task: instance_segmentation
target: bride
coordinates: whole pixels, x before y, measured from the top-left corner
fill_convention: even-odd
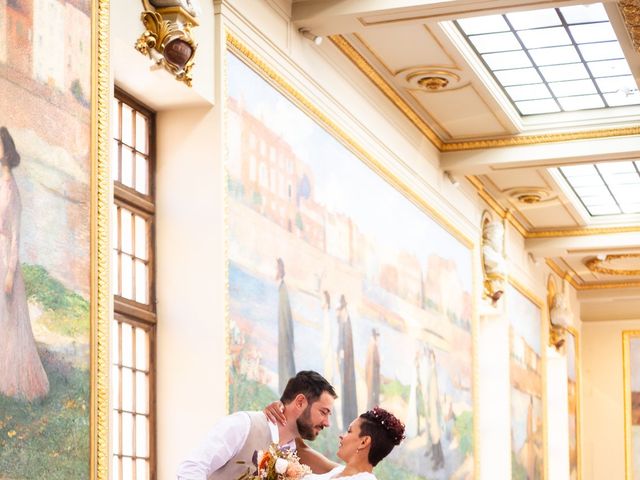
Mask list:
[[[340,466],[309,447],[300,439],[296,439],[297,453],[302,463],[310,466],[315,473],[304,477],[305,480],[325,480],[341,478],[348,478],[352,480],[377,480],[372,472],[373,468],[391,452],[393,448],[403,440],[405,427],[393,414],[379,407],[374,407],[351,422],[345,434],[341,435],[337,456],[346,464]],[[278,407],[280,402],[274,402],[264,410],[271,421],[282,421],[281,413]]]

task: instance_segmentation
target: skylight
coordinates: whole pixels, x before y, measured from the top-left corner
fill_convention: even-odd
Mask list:
[[[590,4],[461,19],[454,21],[475,52],[492,74],[522,116],[530,115],[603,108],[640,104],[640,96],[637,85],[602,4]]]
[[[608,215],[631,214],[640,213],[640,161],[622,161],[618,162],[612,162],[559,167],[559,171],[587,211],[592,217]]]

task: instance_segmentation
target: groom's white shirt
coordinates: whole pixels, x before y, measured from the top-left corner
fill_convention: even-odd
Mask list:
[[[243,412],[238,412],[222,418],[215,423],[203,444],[190,454],[179,466],[177,476],[178,480],[206,480],[208,476],[223,466],[238,453],[245,443],[251,427],[250,418]],[[278,444],[279,440],[278,426],[268,421],[272,442]],[[282,446],[295,449],[295,439]]]

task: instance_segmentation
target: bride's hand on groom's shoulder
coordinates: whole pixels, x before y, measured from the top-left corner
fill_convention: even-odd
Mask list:
[[[263,408],[263,412],[271,423],[277,424],[286,425],[286,418],[284,414],[284,405],[279,401],[275,401]]]

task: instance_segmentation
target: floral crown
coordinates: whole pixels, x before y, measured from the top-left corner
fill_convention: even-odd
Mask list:
[[[395,445],[398,445],[405,437],[404,433],[405,431],[405,426],[396,416],[384,409],[379,407],[374,407],[374,408],[364,413],[362,416],[366,419],[383,427],[389,435]]]

